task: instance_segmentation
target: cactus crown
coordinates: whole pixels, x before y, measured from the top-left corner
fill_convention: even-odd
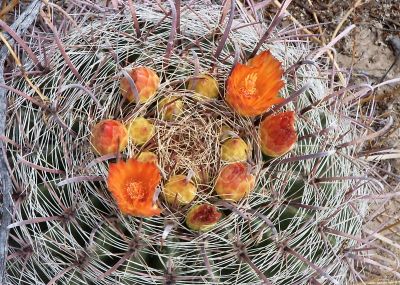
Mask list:
[[[240,116],[231,109],[221,97],[217,100],[198,99],[193,91],[187,89],[187,80],[203,73],[211,74],[218,82],[222,97],[226,79],[235,63],[249,59],[271,21],[254,24],[263,18],[260,12],[253,14],[239,2],[221,9],[221,5],[206,5],[199,1],[180,7],[163,4],[161,9],[149,4],[135,4],[134,10],[117,13],[105,12],[100,15],[73,16],[79,24],[61,37],[62,48],[50,44],[46,57],[50,64],[50,70],[46,74],[30,76],[32,81],[49,101],[41,101],[26,80],[16,77],[7,83],[27,96],[9,91],[9,120],[6,137],[14,143],[7,145],[15,188],[15,223],[12,228],[10,252],[16,257],[8,265],[9,284],[66,284],[306,284],[312,282],[343,284],[351,262],[342,253],[356,243],[350,238],[359,234],[367,203],[358,201],[355,197],[373,191],[377,184],[366,182],[366,171],[353,156],[358,138],[366,126],[358,123],[356,98],[368,92],[360,87],[342,87],[331,78],[336,72],[324,58],[315,57],[319,50],[302,37],[298,28],[289,26],[271,34],[267,42],[261,44],[260,50],[270,50],[283,64],[285,85],[281,92],[286,101],[270,111],[295,110],[298,142],[291,152],[282,157],[271,159],[262,156],[257,130],[260,119]],[[138,146],[130,141],[121,158],[134,157],[143,151],[152,151],[157,154],[164,180],[175,174],[193,174],[199,193],[194,203],[207,202],[215,205],[224,214],[217,226],[205,232],[191,231],[184,223],[189,206],[172,206],[160,199],[165,210],[160,217],[140,218],[122,215],[109,192],[104,181],[108,173],[108,164],[116,155],[95,156],[90,145],[91,126],[104,119],[119,119],[126,123],[142,115],[156,125],[155,135],[144,145]],[[225,163],[220,158],[221,136],[225,127],[229,128],[228,134],[242,137],[249,146],[248,162],[256,179],[256,187],[247,197],[236,203],[219,199],[213,190],[216,177]],[[156,71],[162,82],[155,97],[143,104],[128,103],[121,95],[119,81],[129,67],[146,66]],[[174,121],[164,121],[159,103],[164,97],[173,100],[178,97],[183,103],[182,111]],[[35,67],[27,62],[27,71],[33,71]],[[34,52],[43,60],[41,48]]]

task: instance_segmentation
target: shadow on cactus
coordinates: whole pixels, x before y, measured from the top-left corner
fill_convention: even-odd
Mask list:
[[[376,190],[380,185],[367,177],[368,172],[353,156],[366,124],[358,123],[356,99],[368,92],[360,87],[348,88],[331,79],[338,71],[332,69],[325,58],[315,57],[321,50],[311,45],[300,29],[290,26],[265,34],[270,21],[254,22],[252,13],[239,3],[232,6],[204,5],[199,1],[179,7],[164,4],[164,11],[151,4],[135,4],[135,13],[108,11],[89,19],[78,13],[72,17],[79,24],[61,38],[62,49],[48,43],[50,72],[31,76],[31,80],[50,101],[37,105],[35,91],[19,76],[6,83],[26,94],[26,98],[9,91],[8,154],[16,196],[15,222],[11,226],[8,279],[12,284],[77,284],[311,284],[343,284],[354,262],[345,255],[356,245],[367,204],[356,197]],[[42,49],[33,47],[43,61]],[[26,70],[36,69],[31,63]],[[255,18],[263,18],[260,10]]]

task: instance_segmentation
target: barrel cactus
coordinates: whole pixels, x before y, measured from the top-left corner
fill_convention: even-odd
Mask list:
[[[121,11],[94,5],[89,7],[94,13],[71,12],[61,25],[71,26],[65,34],[58,34],[46,9],[53,10],[55,24],[59,10],[52,4],[40,12],[46,28],[36,30],[30,45],[37,58],[48,68],[37,74],[34,62],[24,61],[31,84],[16,70],[7,82],[9,106],[5,141],[14,189],[14,212],[10,232],[7,277],[9,284],[119,284],[342,284],[347,283],[354,261],[346,254],[358,244],[367,203],[359,198],[374,191],[380,184],[369,177],[369,168],[358,162],[355,155],[371,122],[361,116],[357,100],[369,91],[365,86],[347,85],[350,75],[335,68],[327,57],[329,49],[313,45],[297,26],[277,26],[283,11],[271,19],[264,19],[264,9],[231,0],[222,5],[204,1],[148,3],[128,3]],[[263,131],[261,127],[271,125],[271,118],[287,113],[291,138],[274,125]],[[251,88],[260,88],[276,95],[268,106],[264,101],[250,100],[250,107],[243,102],[255,94]],[[124,185],[125,177],[139,171],[138,182]],[[150,194],[137,191],[143,184],[154,186]],[[288,145],[287,149],[274,148],[270,142],[276,140]],[[257,59],[270,74],[258,72]],[[233,79],[238,66],[245,70]],[[48,43],[47,36],[57,38],[56,43]],[[242,172],[245,178],[232,186]],[[275,127],[280,137],[272,139]],[[240,93],[241,84],[249,89]],[[262,85],[253,85],[263,78]],[[125,193],[117,192],[126,186]]]

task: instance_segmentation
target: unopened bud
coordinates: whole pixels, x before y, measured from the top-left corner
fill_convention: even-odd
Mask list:
[[[123,151],[127,145],[128,139],[128,134],[127,130],[124,125],[120,122],[116,120],[106,119],[108,120],[103,120],[98,123],[92,128],[90,142],[94,150],[97,154],[102,155],[111,154]]]
[[[210,204],[201,204],[192,207],[188,212],[186,218],[186,223],[189,228],[195,231],[206,231],[212,228],[217,224],[220,219],[222,215],[214,205]]]
[[[141,152],[138,157],[137,160],[141,162],[151,162],[157,164],[158,160],[158,158],[156,154],[152,152],[148,151],[144,151],[146,152]]]
[[[209,99],[214,99],[218,98],[219,92],[219,88],[217,80],[211,76],[207,74],[201,74],[197,76],[188,80],[188,89],[193,91],[200,95]]]
[[[134,144],[139,146],[144,144],[150,140],[153,136],[155,133],[155,128],[153,124],[148,120],[143,117],[137,117],[128,124],[128,128],[129,136]]]
[[[195,185],[194,185],[192,181],[187,179],[187,176],[183,175],[173,175],[168,181],[164,187],[163,193],[167,202],[171,204],[176,203],[180,205],[184,205],[189,203],[195,198],[197,193],[197,189]]]
[[[227,140],[222,144],[221,149],[221,159],[227,162],[231,162],[246,161],[248,156],[248,146],[245,141],[240,138],[232,138]]]
[[[139,97],[139,102],[144,103],[154,96],[160,84],[160,80],[156,72],[149,68],[145,67],[138,67],[131,69],[128,73],[133,81],[136,88],[137,94]],[[135,102],[135,92],[132,88],[129,78],[123,77],[120,82],[120,86],[122,95],[130,102]]]
[[[216,182],[215,189],[216,193],[224,200],[238,201],[244,197],[253,190],[255,183],[255,178],[249,171],[249,167],[247,163],[238,162],[236,163],[228,164],[222,168]]]
[[[172,97],[162,99],[159,103],[159,109],[162,115],[162,118],[167,121],[171,121],[180,115],[183,111],[183,101],[176,96],[170,96]]]
[[[276,115],[272,115],[267,117],[261,122],[260,127],[259,133],[261,141],[261,146],[262,152],[266,155],[273,157],[278,157],[283,155],[292,149],[295,145],[297,141],[297,134],[294,126],[295,122],[295,115],[293,111],[286,111],[288,112],[283,112]]]

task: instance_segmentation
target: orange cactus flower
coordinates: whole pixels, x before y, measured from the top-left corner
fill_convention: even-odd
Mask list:
[[[112,194],[119,208],[123,214],[141,217],[149,217],[159,215],[161,211],[156,204],[153,203],[153,199],[157,186],[161,179],[160,172],[155,163],[151,162],[141,162],[134,158],[130,158],[126,162],[122,161],[110,164],[108,178],[108,189]]]
[[[295,113],[292,111],[286,111],[288,112],[283,112],[276,115],[272,115],[267,117],[261,122],[260,127],[259,133],[261,141],[261,146],[262,152],[266,155],[273,157],[277,157],[281,156],[291,150],[295,145],[297,141],[297,134],[294,126],[295,122]]]
[[[281,63],[271,55],[270,51],[263,51],[245,64],[237,63],[227,81],[226,100],[231,107],[242,116],[253,117],[262,114],[273,105],[280,103],[285,99],[278,97],[278,92],[285,85],[281,78],[283,74],[283,70],[281,68]]]
[[[144,103],[154,96],[160,84],[160,80],[156,72],[149,68],[145,67],[137,67],[128,72],[133,80],[137,89],[140,103]],[[123,77],[120,82],[120,86],[122,95],[130,102],[135,101],[134,93],[127,78]]]

